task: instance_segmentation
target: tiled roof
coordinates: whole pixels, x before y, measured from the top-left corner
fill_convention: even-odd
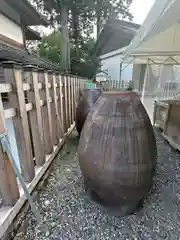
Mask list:
[[[54,64],[49,61],[30,55],[27,51],[20,49],[15,48],[7,45],[3,43],[0,43],[0,61],[13,61],[24,64],[37,66],[38,67],[56,71],[58,71],[60,70],[60,66],[58,64]]]
[[[126,46],[130,43],[133,37],[135,36],[136,32],[140,26],[140,25],[134,23],[121,20],[111,20],[106,23],[97,41],[96,47],[96,51],[98,55],[102,55],[117,50]]]
[[[36,10],[34,6],[33,7],[29,0],[6,0],[6,3],[10,6],[16,11],[19,13],[24,24],[28,26],[34,26],[41,25],[48,26],[49,24],[48,20]]]

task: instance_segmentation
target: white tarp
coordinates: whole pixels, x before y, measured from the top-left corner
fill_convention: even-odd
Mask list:
[[[180,64],[180,43],[179,45],[180,39],[180,16],[179,12],[180,6],[180,0],[156,0],[154,4],[146,18],[143,24],[127,49],[124,53],[122,58],[123,62],[129,55],[135,56],[135,63],[139,63],[160,64]]]

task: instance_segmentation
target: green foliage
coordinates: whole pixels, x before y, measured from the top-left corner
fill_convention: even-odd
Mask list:
[[[99,32],[102,25],[103,27],[103,22],[107,20],[112,14],[116,18],[127,18],[132,19],[132,15],[129,11],[129,8],[133,0],[33,0],[41,11],[44,11],[51,21],[52,24],[60,24],[60,14],[63,5],[68,9],[69,15],[68,23],[69,27],[69,31],[72,38],[76,38],[84,33],[88,36],[92,34],[94,25],[95,23]]]
[[[71,69],[72,73],[76,73],[86,77],[93,77],[94,74],[99,65],[99,61],[97,57],[92,51],[95,43],[94,40],[90,39],[90,35],[92,34],[94,29],[95,24],[97,28],[97,35],[98,37],[104,23],[111,17],[116,18],[127,18],[132,19],[132,16],[129,11],[129,8],[133,0],[34,0],[35,4],[41,12],[44,12],[51,22],[52,25],[58,27],[63,26],[61,29],[62,36],[61,47],[61,68],[65,70],[69,70],[69,63],[71,62]],[[36,53],[54,62],[59,62],[60,54],[60,40],[58,41],[55,36],[51,35],[46,38],[44,38],[38,49]],[[68,25],[69,33],[66,29],[67,24]],[[69,51],[71,59],[69,62],[69,56]],[[68,49],[71,44],[71,50]],[[70,44],[68,43],[70,38]]]
[[[59,63],[60,59],[60,35],[59,31],[55,31],[53,32],[47,36],[45,36],[43,37],[41,42],[36,47],[32,47],[29,49],[32,54],[38,56],[43,57],[41,58],[49,60],[54,63]]]
[[[43,38],[41,43],[39,45],[39,54],[40,56],[52,61],[52,62],[59,63],[60,59],[60,35],[59,31],[56,31],[47,36]]]
[[[86,39],[82,41],[80,46],[79,47],[79,51],[77,55],[77,52],[76,45],[72,46],[71,51],[71,70],[73,74],[78,74],[83,77],[89,78],[93,78],[95,76],[97,68],[99,67],[99,59],[93,54],[93,50],[95,45],[95,41],[94,39],[90,39],[86,40]]]
[[[93,50],[95,45],[95,41],[96,40],[92,39],[81,38],[79,42],[78,43],[78,55],[76,46],[77,45],[72,43],[71,52],[71,73],[73,74],[77,74],[83,77],[90,78],[91,78],[95,75],[96,71],[96,70],[99,66],[99,61],[97,57],[93,55]],[[60,59],[60,42],[61,40],[59,31],[54,31],[54,32],[48,35],[43,37],[41,43],[37,45],[39,46],[33,47],[29,50],[32,54],[51,61],[51,62],[55,63],[59,63]]]

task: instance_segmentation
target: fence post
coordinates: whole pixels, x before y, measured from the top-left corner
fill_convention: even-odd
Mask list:
[[[58,138],[60,139],[63,138],[63,126],[61,112],[61,93],[60,95],[61,87],[61,83],[59,77],[59,73],[55,73],[57,74],[53,75],[53,82],[55,98],[55,103],[57,119],[58,134]]]
[[[74,121],[73,114],[73,103],[74,105],[73,96],[73,78],[71,74],[70,79],[71,89],[70,87],[71,91],[70,93],[71,95],[71,123],[72,125]]]
[[[14,128],[17,142],[18,151],[20,159],[22,173],[26,182],[30,182],[34,178],[35,174],[31,143],[29,125],[27,113],[24,93],[23,86],[23,76],[22,67],[19,65],[15,64],[11,62],[4,62],[3,65],[4,69],[5,81],[8,83],[12,84],[13,92],[9,92],[9,100],[11,107],[15,108],[17,112],[16,116],[13,119]]]
[[[66,111],[66,115],[67,129],[68,130],[70,126],[69,111],[69,87],[68,76],[67,75],[63,76],[66,78],[64,78],[65,88],[65,97]]]
[[[63,124],[64,134],[66,133],[68,129],[67,124],[66,109],[67,109],[66,100],[66,92],[65,79],[65,75],[61,75],[60,77],[61,85],[61,92],[62,104],[62,108],[61,112],[62,114],[62,118]]]
[[[9,161],[7,153],[4,153],[0,145],[0,179],[1,177],[0,184],[0,189],[1,195],[3,199],[3,205],[6,206],[14,206],[20,196],[18,187],[15,174],[12,167],[10,160]],[[1,95],[0,96],[0,134],[3,134],[5,131],[4,124],[5,126],[4,112]]]
[[[74,95],[75,85],[74,80],[74,76],[72,76],[72,120],[74,123],[75,117],[75,100]]]
[[[26,92],[28,101],[29,102],[33,104],[33,109],[27,114],[29,114],[30,124],[32,134],[33,142],[35,157],[36,165],[41,166],[44,164],[45,160],[45,153],[43,144],[43,140],[42,121],[41,111],[40,100],[38,85],[37,71],[38,70],[29,65],[24,67],[24,70],[27,75],[26,76],[26,82],[30,84],[31,88],[31,90]]]
[[[53,145],[51,140],[50,129],[49,123],[48,108],[46,92],[45,78],[45,74],[44,69],[38,69],[38,84],[39,82],[42,86],[42,87],[39,92],[41,101],[45,102],[44,103],[42,107],[41,105],[42,124],[43,134],[43,140],[44,144],[45,154],[51,154],[53,151]]]
[[[46,94],[48,99],[47,100],[48,104],[48,108],[49,122],[50,126],[51,138],[53,145],[54,146],[59,144],[59,140],[57,136],[57,123],[56,116],[55,101],[53,85],[53,78],[52,71],[48,71],[48,74],[47,72],[45,80],[46,82]]]
[[[71,126],[72,122],[72,117],[71,112],[72,108],[71,110],[72,106],[71,107],[72,103],[71,90],[71,77],[69,74],[68,79],[68,87],[69,85],[68,89],[69,101],[69,105],[68,103],[69,107],[69,126]]]

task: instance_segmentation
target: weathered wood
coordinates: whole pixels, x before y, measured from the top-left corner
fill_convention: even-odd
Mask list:
[[[180,118],[180,100],[178,103],[177,100],[173,100],[175,101],[171,101],[171,103],[169,105],[169,110],[167,118],[165,123],[164,136],[165,134],[168,138],[169,143],[175,148],[179,150],[180,148],[180,124],[179,126]]]
[[[166,127],[166,122],[168,117],[169,105],[169,101],[156,101],[154,107],[153,121],[155,126],[156,126],[164,131]]]
[[[9,84],[5,83],[7,84],[3,83],[1,84],[0,85],[0,93],[7,93],[12,91],[12,87],[11,84]]]
[[[60,75],[61,87],[61,91],[60,89],[61,96],[61,100],[62,106],[61,104],[62,108],[61,109],[62,119],[64,134],[66,133],[68,129],[67,125],[66,114],[66,94],[65,87],[66,89],[65,84],[65,77],[63,74],[61,77]]]
[[[77,108],[78,103],[79,99],[78,92],[78,83],[76,75],[75,77],[75,108]]]
[[[173,105],[169,104],[168,109],[165,120],[163,132],[164,132],[165,135],[167,131],[168,123],[171,111],[172,106]]]
[[[61,111],[61,98],[60,91],[61,85],[59,77],[59,74],[56,74],[54,77],[54,83],[53,81],[54,88],[55,100],[56,112],[57,118],[58,132],[58,136],[59,138],[63,138],[63,128],[62,124]]]
[[[22,194],[18,202],[19,203],[15,205],[15,207],[10,210],[8,209],[10,208],[1,208],[0,211],[0,217],[2,225],[1,223],[0,226],[0,238],[1,240],[4,236],[8,236],[6,234],[10,229],[12,232],[12,228],[14,225],[14,221],[18,214],[22,210],[23,205],[27,202],[27,200]],[[40,181],[44,176],[53,162],[55,158],[64,144],[67,139],[72,132],[74,128],[74,124],[65,136],[63,140],[62,138],[61,141],[57,148],[53,152],[49,157],[48,155],[45,164],[40,168],[32,182],[27,186],[30,193],[30,195],[37,186]],[[9,239],[8,237],[6,238]]]
[[[168,136],[166,134],[162,133],[162,137],[166,140],[173,149],[176,150],[180,151],[180,145],[178,144],[174,141]]]
[[[40,91],[39,90],[40,98],[43,102],[44,100],[44,104],[41,108],[42,124],[44,145],[45,153],[47,154],[51,154],[53,151],[53,145],[51,140],[50,129],[48,113],[47,97],[46,94],[45,78],[45,74],[43,69],[39,69],[41,70],[38,70],[38,80],[42,85],[42,87]]]
[[[74,122],[74,116],[75,104],[74,91],[74,76],[71,77],[72,91],[72,122]]]
[[[16,109],[16,113],[17,113],[15,117],[13,117],[13,121],[16,138],[21,167],[22,173],[26,182],[31,182],[35,175],[33,158],[31,144],[29,125],[27,113],[26,108],[25,98],[24,94],[22,78],[22,69],[19,65],[15,65],[10,63],[4,63],[3,65],[4,69],[4,73],[5,79],[6,82],[12,84],[13,92],[8,93],[9,97],[9,102],[11,107]]]
[[[67,130],[68,130],[70,125],[69,124],[69,104],[67,103],[69,103],[68,88],[68,79],[66,75],[64,75],[64,80],[65,94],[65,104],[66,116],[66,120]]]
[[[51,128],[52,126],[51,132],[52,130],[51,134],[52,134],[51,136],[53,144],[53,145],[57,145],[59,144],[58,131],[58,127],[57,123],[58,124],[56,112],[55,101],[55,97],[53,85],[53,76],[52,71],[49,71],[48,74],[48,80],[51,85],[50,89],[49,90],[49,95],[51,99],[52,97],[52,100],[49,105],[50,109],[49,108],[51,116],[51,117],[48,118],[51,120]]]
[[[42,121],[41,113],[40,100],[38,86],[37,72],[35,72],[35,68],[33,71],[32,67],[27,67],[25,68],[26,76],[26,82],[32,85],[33,86],[31,90],[27,92],[27,100],[33,104],[33,109],[27,114],[29,114],[30,124],[32,135],[32,140],[34,149],[35,159],[36,165],[41,166],[44,164],[45,160],[45,153],[43,143]],[[35,96],[35,92],[36,90],[36,94]],[[38,120],[39,117],[39,122]]]
[[[69,124],[71,127],[72,121],[72,95],[70,94],[72,94],[71,90],[72,92],[72,87],[71,83],[72,85],[71,76],[68,76],[69,88],[68,86],[69,98]]]
[[[4,153],[1,146],[0,147],[0,189],[1,195],[3,199],[3,205],[6,206],[12,206],[16,203],[20,196],[18,187],[15,174],[13,170],[12,165],[8,157],[7,153]],[[0,96],[0,134],[2,134],[6,131],[4,126],[5,124],[5,117],[4,115],[2,102],[1,95]]]
[[[53,74],[53,87],[52,85],[53,89],[53,93],[54,97],[53,95],[54,100],[55,108],[57,125],[57,135],[58,139],[60,138],[61,130],[60,131],[59,118],[59,112],[58,97],[59,99],[57,92],[58,92],[58,88],[59,84],[58,86],[56,76],[57,75]]]

